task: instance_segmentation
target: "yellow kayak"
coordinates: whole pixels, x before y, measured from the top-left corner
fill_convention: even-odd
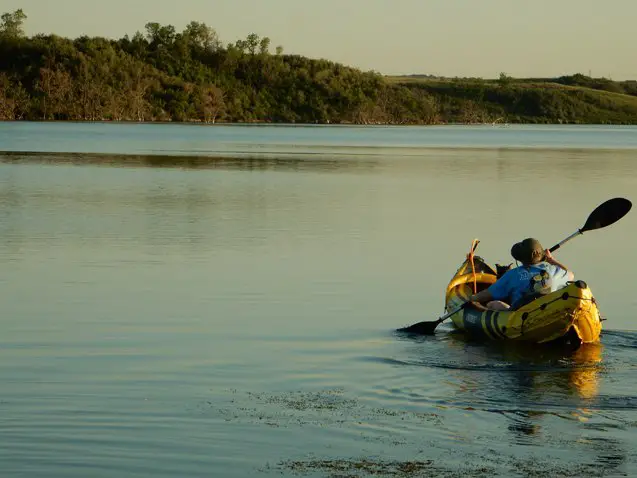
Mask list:
[[[577,280],[554,292],[542,296],[515,310],[495,311],[469,304],[449,317],[455,328],[463,331],[473,337],[490,340],[538,343],[547,343],[563,339],[578,344],[599,342],[602,326],[600,315],[597,304],[590,289],[584,281]],[[476,240],[470,252],[447,286],[445,297],[446,312],[450,312],[467,302],[469,296],[488,287],[498,279],[497,270],[486,263],[481,257],[473,255],[475,248]]]

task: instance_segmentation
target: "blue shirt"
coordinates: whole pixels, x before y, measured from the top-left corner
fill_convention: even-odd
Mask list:
[[[524,266],[517,267],[508,271],[488,289],[494,300],[498,300],[508,302],[514,310],[526,295],[533,292],[532,287],[532,279],[543,271],[548,272],[548,280],[542,283],[545,287],[544,293],[549,293],[560,289],[566,286],[568,281],[572,281],[574,277],[573,273],[565,270],[560,267],[544,262],[542,262],[528,267]]]

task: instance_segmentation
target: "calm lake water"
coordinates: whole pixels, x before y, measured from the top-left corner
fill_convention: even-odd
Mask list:
[[[467,343],[441,324],[434,337],[412,338],[396,334],[394,329],[442,314],[444,289],[475,238],[482,240],[477,253],[492,262],[508,263],[510,244],[534,235],[548,248],[580,228],[594,207],[613,196],[633,198],[637,187],[637,128],[572,126],[324,127],[0,123],[0,475],[4,477],[103,477],[381,476],[637,476],[637,295],[633,294],[637,216],[634,212],[607,229],[589,232],[567,244],[556,255],[591,286],[607,321],[601,343],[568,355]]]

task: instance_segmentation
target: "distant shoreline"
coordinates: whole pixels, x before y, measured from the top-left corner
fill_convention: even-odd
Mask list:
[[[249,122],[235,122],[221,121],[213,123],[207,123],[199,121],[167,121],[163,120],[151,121],[116,120],[105,119],[101,120],[52,120],[22,119],[20,120],[0,120],[0,125],[12,123],[57,124],[108,124],[131,125],[172,125],[209,127],[222,126],[244,126],[248,127],[253,126],[306,127],[389,127],[415,127],[464,126],[488,126],[497,127],[522,126],[637,126],[637,123],[596,123],[532,122],[492,123],[488,122],[482,123],[478,122],[472,123],[450,122],[444,122],[421,124],[381,123],[370,123],[366,124],[345,122],[337,123],[298,123],[257,121]]]
[[[85,36],[73,39],[52,35],[25,36],[23,26],[27,18],[22,9],[5,16],[5,31],[0,31],[0,120],[194,124],[385,125],[476,125],[523,124],[622,125],[637,124],[637,81],[616,81],[576,74],[554,78],[513,78],[503,73],[496,79],[468,78],[446,78],[429,75],[388,76],[372,71],[364,71],[328,60],[285,54],[281,45],[271,49],[270,39],[251,33],[245,39],[223,45],[213,28],[195,20],[179,33],[173,25],[145,24],[145,32],[116,39]]]

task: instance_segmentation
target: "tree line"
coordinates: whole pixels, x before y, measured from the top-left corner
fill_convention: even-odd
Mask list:
[[[508,121],[543,122],[612,122],[637,123],[637,101],[617,104],[615,98],[603,99],[583,94],[575,87],[611,91],[613,85],[586,84],[586,77],[575,76],[571,85],[564,78],[560,92],[537,81],[532,89],[506,81],[492,83],[469,80],[393,81],[376,72],[366,72],[330,61],[285,54],[282,46],[272,47],[270,38],[251,34],[244,39],[224,45],[214,29],[202,22],[192,21],[180,32],[173,26],[151,22],[146,24],[143,32],[117,39],[82,36],[74,39],[42,34],[26,37],[23,26],[28,16],[21,10],[0,16],[0,120],[144,121],[249,122],[390,124],[433,124],[447,122],[488,122],[504,116]],[[607,93],[623,97],[627,91]]]

